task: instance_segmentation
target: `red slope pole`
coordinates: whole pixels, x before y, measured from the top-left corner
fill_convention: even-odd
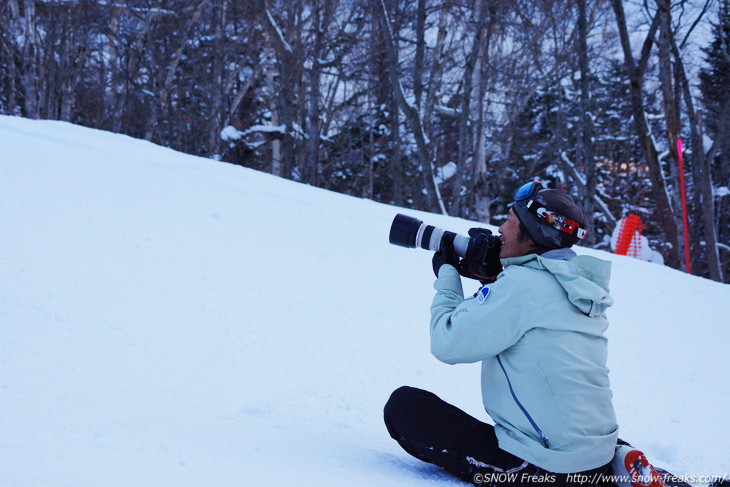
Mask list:
[[[689,235],[687,209],[685,183],[683,161],[683,148],[681,139],[677,138],[677,147],[679,166],[680,178],[680,182],[682,201],[683,225],[684,229],[685,258],[686,270],[687,273],[691,274],[690,258]]]

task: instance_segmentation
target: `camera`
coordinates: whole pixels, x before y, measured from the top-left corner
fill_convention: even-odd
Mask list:
[[[458,256],[465,258],[470,238],[429,225],[424,224],[421,220],[399,213],[395,217],[391,225],[389,240],[391,244],[409,248],[415,248],[419,247],[426,250],[439,251],[442,239],[445,235],[449,234],[454,236],[454,247]]]
[[[503,268],[499,257],[502,243],[499,237],[493,234],[490,230],[483,228],[473,228],[469,230],[469,237],[464,236],[429,225],[424,224],[421,220],[399,213],[395,217],[391,225],[389,240],[391,244],[409,248],[420,248],[436,252],[441,249],[442,238],[447,235],[453,236],[454,248],[455,252],[462,259],[456,267],[461,276],[478,280],[483,284],[494,282]]]

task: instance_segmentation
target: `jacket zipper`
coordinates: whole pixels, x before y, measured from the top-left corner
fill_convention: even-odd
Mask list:
[[[521,410],[532,426],[538,435],[544,447],[548,449],[550,447],[548,438],[538,426],[535,422],[531,416],[521,403],[517,397],[513,389],[512,385],[505,368],[502,363],[501,359],[498,354],[496,357],[500,367],[504,374],[506,379],[512,396],[517,405]]]

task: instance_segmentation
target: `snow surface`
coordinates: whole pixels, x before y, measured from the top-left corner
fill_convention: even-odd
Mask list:
[[[382,486],[465,485],[437,469],[408,456],[389,437],[382,422],[382,407],[391,391],[404,383],[428,389],[484,420],[488,419],[480,403],[479,364],[448,366],[437,361],[429,352],[428,324],[433,279],[429,252],[390,246],[386,238],[393,216],[400,211],[464,234],[472,222],[400,209],[299,184],[248,169],[182,154],[128,137],[52,121],[37,121],[1,116],[0,129],[0,486],[15,486]],[[621,436],[642,448],[655,463],[683,476],[730,474],[730,430],[725,412],[730,402],[728,348],[730,287],[654,264],[582,248],[580,252],[614,261],[612,289],[617,304],[609,310],[610,367]],[[466,281],[466,288],[476,290],[476,282]]]

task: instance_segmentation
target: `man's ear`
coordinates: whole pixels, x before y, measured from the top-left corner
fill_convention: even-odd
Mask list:
[[[537,253],[542,253],[550,249],[541,246],[535,243],[527,231],[524,225],[520,221],[519,226],[518,241],[526,246],[527,250],[526,254],[527,253],[531,253],[534,251]]]
[[[536,247],[537,245],[532,239],[527,231],[527,229],[521,221],[519,223],[518,240],[520,243],[524,243],[527,245],[534,246]]]

